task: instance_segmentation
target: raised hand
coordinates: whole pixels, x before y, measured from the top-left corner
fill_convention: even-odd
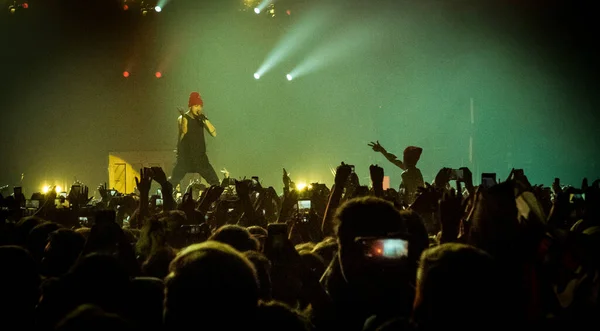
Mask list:
[[[183,195],[182,199],[181,208],[189,217],[194,210],[195,210],[196,204],[195,199],[194,201],[193,196],[191,190],[189,190]]]
[[[336,171],[335,180],[335,184],[342,187],[345,185],[349,177],[352,172],[352,167],[342,162],[340,166],[337,167]]]
[[[434,184],[437,188],[445,188],[448,183],[450,180],[452,172],[452,168],[442,168],[435,177]]]
[[[225,168],[223,168],[220,172],[223,174],[224,178],[229,178],[230,176],[230,175],[229,171]]]
[[[108,192],[107,184],[105,182],[104,184],[100,184],[97,188],[98,191],[102,199],[102,201],[106,202],[107,201],[110,199]]]
[[[288,173],[287,172],[285,168],[283,168],[283,175],[282,179],[283,181],[284,187],[288,188],[290,186],[291,180]]]
[[[152,177],[156,182],[162,186],[163,184],[167,182],[167,177],[164,171],[161,167],[152,167],[151,169],[152,173]]]
[[[68,198],[70,202],[78,206],[84,206],[91,201],[93,197],[89,197],[89,189],[86,185],[82,185],[79,193],[75,193],[72,189],[71,191]]]
[[[556,178],[552,185],[552,189],[555,195],[559,195],[557,194],[562,193],[562,189],[560,185],[560,179],[558,178]]]
[[[385,150],[381,144],[380,145],[379,141],[375,141],[377,142],[371,142],[367,145],[370,147],[376,152],[380,152],[385,151]]]
[[[463,171],[463,182],[465,185],[470,194],[474,193],[472,189],[473,187],[473,177],[472,173],[468,167],[462,167],[458,169]]]
[[[442,241],[445,242],[454,241],[458,236],[460,227],[460,223],[463,215],[462,204],[460,193],[457,194],[456,190],[452,189],[448,192],[444,192],[440,201],[439,209],[440,211],[440,218],[442,230]]]
[[[250,193],[250,189],[252,182],[249,180],[236,181],[238,180],[235,181],[236,190],[238,197],[249,197]]]
[[[376,165],[371,165],[369,169],[370,171],[370,176],[373,183],[382,183],[384,178],[384,169]]]
[[[143,196],[147,197],[149,193],[152,182],[152,169],[144,167],[140,169],[140,178],[136,177],[135,179],[137,188],[140,192],[140,196]]]

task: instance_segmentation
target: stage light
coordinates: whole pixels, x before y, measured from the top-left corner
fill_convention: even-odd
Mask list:
[[[42,192],[43,194],[47,194],[50,190],[50,186],[46,185],[44,187],[43,185]]]
[[[58,195],[59,194],[62,192],[62,187],[60,186],[56,186],[55,191]]]
[[[260,79],[260,74],[256,73],[254,75],[255,80],[256,79]]]
[[[156,72],[155,75],[156,78],[161,78],[162,77],[162,73],[160,72]]]
[[[289,74],[287,74],[286,77],[288,81],[290,81],[294,78]]]
[[[290,10],[286,10],[286,13],[288,16],[291,15],[291,11]]]
[[[296,190],[298,191],[302,191],[308,187],[308,185],[307,184],[303,182],[300,182],[296,184]]]
[[[129,8],[129,6],[125,4],[123,7],[123,10],[127,11]]]
[[[22,4],[22,8],[27,9],[28,7],[28,3],[26,2]]]
[[[16,10],[15,6],[11,6],[13,5],[9,6],[9,10],[10,14],[14,14]]]
[[[157,6],[153,9],[157,12],[161,12],[162,10],[163,9],[159,6]]]
[[[141,12],[143,16],[146,16],[148,12],[148,10],[144,8]]]
[[[258,8],[254,8],[254,12],[257,14],[260,14],[260,9]]]
[[[128,71],[124,71],[123,73],[123,77],[127,78],[128,76],[129,78],[130,74]]]

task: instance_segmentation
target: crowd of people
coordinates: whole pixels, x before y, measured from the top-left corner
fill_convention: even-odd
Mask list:
[[[204,187],[192,184],[179,195],[161,168],[142,168],[137,183],[137,194],[122,194],[101,185],[95,198],[84,184],[76,183],[64,197],[51,190],[26,197],[19,189],[0,197],[1,212],[0,233],[0,329],[5,330],[366,330],[500,329],[508,327],[573,328],[598,328],[600,273],[600,179],[590,183],[585,179],[580,187],[563,186],[558,179],[549,186],[530,184],[525,173],[515,168],[507,179],[475,186],[469,168],[442,168],[432,183],[425,183],[416,166],[422,150],[412,147],[406,149],[402,163],[377,142],[369,145],[404,170],[401,188],[383,190],[384,169],[373,164],[370,168],[370,184],[360,183],[353,166],[343,163],[337,168],[333,187],[317,183],[299,190],[284,171],[282,177],[283,194],[257,180],[223,178],[220,183]],[[160,194],[151,194],[152,185],[160,186]]]

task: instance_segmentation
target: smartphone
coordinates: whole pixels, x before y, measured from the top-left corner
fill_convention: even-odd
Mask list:
[[[183,228],[185,233],[190,234],[199,234],[201,231],[201,226],[199,225],[182,225],[181,227]]]
[[[393,238],[357,238],[356,240],[362,247],[365,256],[369,258],[398,259],[400,259],[408,257],[409,251],[409,243],[407,239]]]
[[[156,205],[157,207],[162,206],[163,206],[163,199],[159,198],[157,199],[156,200]]]
[[[453,169],[451,172],[449,180],[453,180],[460,181],[460,182],[464,181],[464,173],[462,169]]]
[[[489,188],[497,184],[497,177],[496,173],[482,173],[481,178],[481,183],[482,187],[487,188]]]
[[[311,209],[311,200],[309,199],[301,199],[303,200],[298,200],[298,210],[301,211],[307,211]]]
[[[157,190],[157,194],[161,199],[162,197],[162,193],[161,189],[159,189]]]
[[[63,198],[66,199],[67,197],[67,192],[60,192],[59,194],[59,198]]]
[[[35,200],[27,199],[26,202],[26,206],[25,204],[26,209],[38,209],[40,201],[39,200]]]
[[[286,241],[288,237],[288,227],[286,223],[272,223],[268,224],[267,231],[268,235],[267,236],[267,241],[266,241],[269,245],[271,249],[278,250],[283,248]]]
[[[575,194],[570,194],[570,200],[569,198],[570,203],[574,203],[578,202],[585,201],[585,193],[573,193]]]

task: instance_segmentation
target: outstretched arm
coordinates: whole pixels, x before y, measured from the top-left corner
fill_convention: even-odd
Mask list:
[[[385,148],[378,141],[374,142],[372,142],[368,144],[375,152],[379,152],[389,161],[401,169],[405,170],[406,168],[403,162],[397,158],[394,154],[387,152]]]

